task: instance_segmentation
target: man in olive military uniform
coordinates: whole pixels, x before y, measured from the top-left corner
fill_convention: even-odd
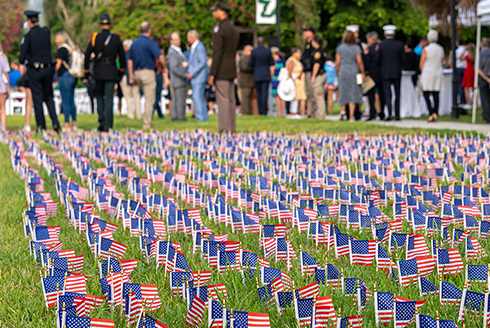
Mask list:
[[[231,9],[228,5],[218,2],[212,8],[213,14],[213,18],[220,22],[214,27],[212,39],[212,47],[213,51],[212,64],[208,81],[209,85],[215,85],[216,91],[216,97],[219,113],[219,132],[235,132],[235,114],[236,116],[235,89],[234,80],[237,75],[235,56],[238,44],[239,35],[237,30],[229,19],[228,15]]]
[[[316,100],[314,96],[313,86],[311,83],[311,78],[313,66],[313,60],[312,53],[314,49],[311,43],[314,37],[316,32],[313,27],[308,27],[303,30],[303,36],[306,41],[305,46],[303,50],[301,61],[305,75],[305,89],[307,100],[307,112],[311,115],[315,112],[317,107]]]
[[[92,36],[85,53],[85,71],[86,79],[93,78],[96,82],[96,87],[97,109],[99,117],[99,131],[107,131],[113,127],[113,100],[115,84],[120,80],[126,67],[126,59],[124,50],[119,35],[110,32],[111,23],[109,14],[100,14],[100,32],[95,32]],[[89,71],[91,57],[94,61],[93,76],[90,76]],[[119,66],[118,68],[116,60],[119,57]]]
[[[326,54],[323,48],[323,39],[319,36],[315,36],[312,41],[313,50],[311,54],[313,64],[310,81],[313,89],[313,94],[316,104],[316,108],[310,112],[312,117],[319,119],[325,119],[326,114],[325,93],[324,89],[324,85],[326,81],[326,77],[324,67],[326,60]]]
[[[30,30],[24,37],[22,42],[19,60],[21,64],[27,63],[27,73],[32,93],[37,129],[46,130],[46,125],[43,107],[43,102],[46,104],[52,123],[54,130],[59,133],[60,128],[54,105],[52,84],[54,72],[54,67],[51,54],[51,36],[49,28],[39,26],[39,12],[30,10],[24,12],[27,17]]]

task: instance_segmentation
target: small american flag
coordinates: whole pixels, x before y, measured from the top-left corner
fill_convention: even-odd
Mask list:
[[[187,314],[186,321],[186,325],[191,327],[200,326],[202,322],[204,311],[206,307],[205,302],[199,298],[194,296],[191,301],[190,303],[190,307]]]

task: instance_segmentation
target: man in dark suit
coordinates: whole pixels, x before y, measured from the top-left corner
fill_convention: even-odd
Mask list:
[[[368,98],[370,110],[370,115],[368,121],[375,119],[378,113],[381,120],[385,119],[384,118],[384,106],[385,106],[383,89],[382,87],[381,72],[379,64],[376,61],[376,55],[379,49],[378,33],[374,31],[366,33],[366,37],[368,44],[368,51],[365,55],[364,58],[366,74],[372,78],[377,85],[370,90],[366,94]],[[379,107],[380,108],[376,109],[376,90],[378,95],[379,101]]]
[[[260,115],[267,115],[268,111],[268,102],[269,88],[274,67],[276,66],[270,50],[264,46],[265,40],[262,36],[257,39],[258,47],[252,51],[249,61],[249,66],[254,69],[254,79],[256,88],[258,107]]]
[[[211,86],[215,85],[216,89],[216,97],[219,113],[219,132],[235,132],[236,101],[235,100],[235,89],[234,80],[237,74],[235,58],[239,37],[238,32],[228,17],[231,7],[218,1],[212,8],[213,14],[213,18],[220,22],[213,28],[212,43],[212,51],[213,49],[212,63],[208,83]]]
[[[376,55],[376,62],[381,66],[381,73],[382,85],[386,103],[388,107],[388,116],[385,121],[390,121],[394,119],[398,121],[400,120],[400,89],[402,65],[404,56],[404,47],[401,41],[394,40],[396,26],[392,25],[385,25],[383,28],[386,39],[380,44],[379,49]],[[394,85],[395,95],[395,99],[394,118],[393,116],[392,95],[391,86]]]
[[[96,82],[97,109],[99,117],[99,131],[107,131],[113,127],[113,100],[115,84],[120,81],[126,67],[126,56],[119,35],[111,33],[110,29],[111,25],[110,15],[101,13],[99,22],[101,31],[93,34],[87,47],[85,54],[85,81],[92,77]],[[90,61],[93,55],[94,61],[93,76],[90,76]],[[117,66],[116,60],[119,56],[119,69]]]
[[[252,115],[252,108],[254,85],[254,69],[248,65],[253,47],[250,45],[246,45],[243,49],[242,54],[239,60],[239,84],[241,95],[241,103],[242,115]]]
[[[38,130],[46,130],[46,124],[44,115],[43,102],[46,104],[52,122],[53,130],[59,133],[60,127],[54,105],[52,84],[54,69],[51,53],[51,34],[48,28],[39,26],[39,12],[29,10],[24,13],[28,19],[30,31],[23,37],[19,59],[21,64],[27,64],[27,74],[32,93],[36,122]]]

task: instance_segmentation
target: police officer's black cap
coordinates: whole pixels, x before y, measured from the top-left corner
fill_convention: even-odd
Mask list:
[[[104,13],[100,15],[99,22],[101,24],[111,24],[111,22],[110,15],[106,13]]]
[[[314,27],[310,26],[311,27],[307,27],[303,28],[303,32],[308,31],[310,31],[314,34],[316,34],[316,31]]]
[[[31,10],[26,10],[24,13],[27,18],[32,18],[39,17],[37,16],[41,13],[39,11]]]
[[[231,11],[231,7],[228,5],[218,1],[218,2],[215,3],[211,8],[212,11],[221,10],[226,11],[224,12],[229,13]]]

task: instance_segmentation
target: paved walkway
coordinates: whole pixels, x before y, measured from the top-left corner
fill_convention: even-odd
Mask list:
[[[402,128],[410,128],[433,129],[448,129],[466,131],[478,131],[482,133],[490,133],[490,124],[477,124],[463,123],[455,121],[441,121],[434,123],[430,123],[425,120],[403,119],[400,121],[392,121],[388,122],[375,120],[376,121],[370,121],[369,123],[384,125],[394,126]],[[337,115],[330,115],[332,116],[327,116],[327,120],[338,121],[340,117]]]

